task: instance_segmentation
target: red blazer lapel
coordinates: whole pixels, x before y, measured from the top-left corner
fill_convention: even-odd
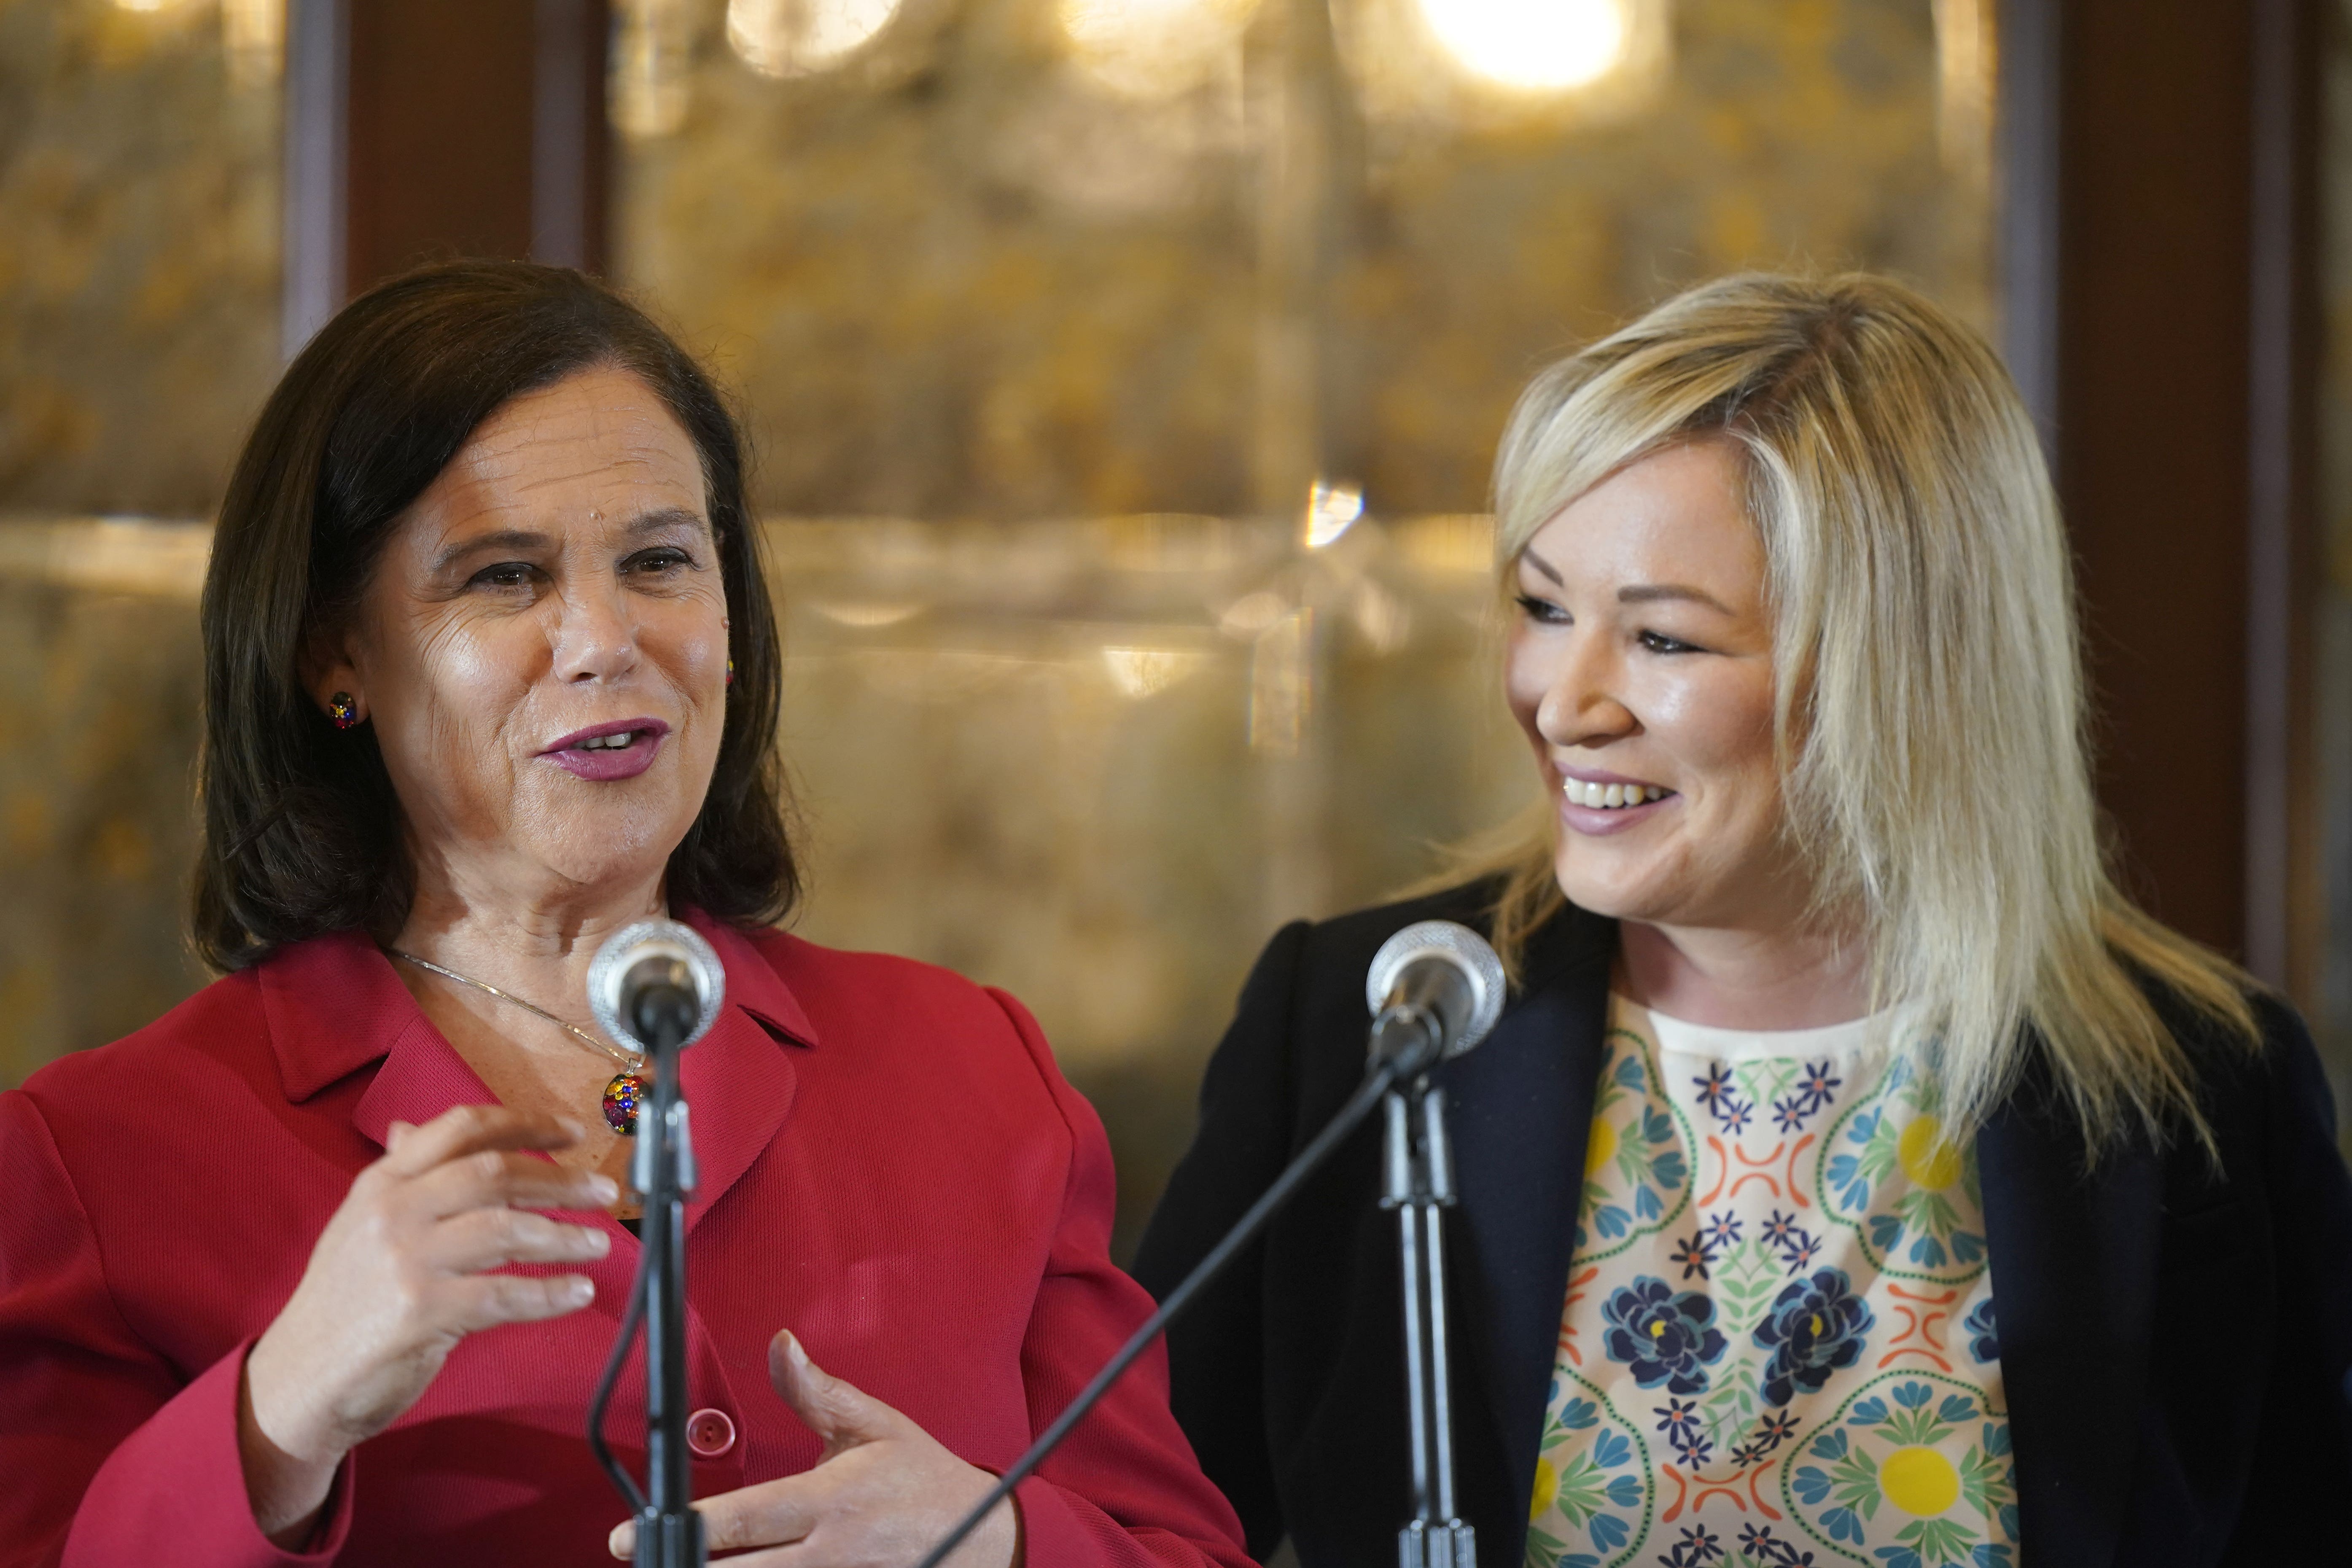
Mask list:
[[[711,921],[698,910],[686,910],[683,918],[710,941],[727,974],[726,1005],[709,1033],[682,1057],[682,1087],[690,1112],[699,1183],[687,1207],[688,1235],[776,1138],[794,1102],[798,1076],[792,1055],[816,1046],[816,1036],[803,1009],[757,945],[738,931]]]

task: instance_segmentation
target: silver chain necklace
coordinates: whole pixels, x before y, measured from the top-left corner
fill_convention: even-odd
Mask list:
[[[556,1016],[515,994],[401,950],[385,949],[393,956],[445,978],[480,991],[515,1005],[564,1030],[583,1044],[619,1064],[629,1074],[642,1074],[646,1062],[641,1054],[625,1051],[598,1039]]]

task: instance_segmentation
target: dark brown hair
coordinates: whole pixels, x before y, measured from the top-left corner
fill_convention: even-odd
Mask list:
[[[301,683],[301,654],[319,631],[355,604],[399,516],[438,476],[485,419],[508,401],[589,367],[610,365],[639,376],[680,423],[699,455],[721,571],[736,674],[712,780],[701,810],[667,864],[667,897],[742,926],[781,921],[799,897],[776,741],[782,666],[775,620],[746,502],[743,456],[736,425],[709,377],[665,331],[627,300],[574,270],[515,262],[457,262],[429,267],[382,285],[343,309],[297,357],[268,401],[238,460],[219,518],[201,606],[205,703],[199,782],[205,826],[193,896],[193,945],[218,970],[244,969],[289,942],[355,928],[389,939],[405,917],[413,893],[396,800],[371,726],[337,731]]]

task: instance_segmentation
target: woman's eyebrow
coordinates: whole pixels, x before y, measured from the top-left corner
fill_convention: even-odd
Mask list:
[[[1685,601],[1696,603],[1730,616],[1735,613],[1717,599],[1695,586],[1670,584],[1633,585],[1621,589],[1616,596],[1622,604],[1636,604],[1664,601]]]
[[[470,554],[488,550],[510,550],[528,552],[545,548],[551,542],[550,534],[530,530],[507,529],[474,536],[446,546],[433,560],[430,570],[436,573],[446,569]]]
[[[1521,559],[1535,568],[1539,574],[1556,585],[1565,587],[1564,580],[1559,572],[1530,548],[1522,551]]]
[[[681,507],[668,507],[644,513],[630,521],[623,531],[628,536],[640,537],[680,526],[702,531],[713,531],[706,518],[692,510]]]
[[[474,536],[446,546],[433,560],[430,570],[438,573],[476,552],[508,549],[526,553],[552,547],[555,542],[550,533],[528,529],[503,529]],[[684,527],[705,532],[711,531],[709,522],[699,513],[681,506],[648,511],[630,521],[621,529],[624,536],[635,540],[676,527]]]

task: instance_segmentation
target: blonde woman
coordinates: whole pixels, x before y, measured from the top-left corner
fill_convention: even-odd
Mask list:
[[[1515,839],[1463,884],[1409,902],[1280,931],[1258,963],[1203,1085],[1202,1129],[1146,1238],[1137,1271],[1156,1290],[1170,1287],[1360,1079],[1367,961],[1398,927],[1438,916],[1487,930],[1515,973],[1514,1002],[1485,1045],[1444,1068],[1457,1151],[1455,1429],[1465,1510],[1486,1567],[1853,1563],[1904,1568],[2340,1561],[2351,1552],[2352,1195],[2312,1044],[2291,1009],[2129,904],[2104,865],[2085,758],[2084,691],[2064,537],[2032,425],[1986,343],[1921,297],[1881,279],[1748,277],[1702,286],[1536,378],[1515,411],[1496,466],[1498,572],[1510,618],[1503,685],[1549,797]],[[1389,1563],[1407,1490],[1394,1247],[1368,1131],[1174,1336],[1177,1415],[1263,1554],[1287,1534],[1307,1568]]]

